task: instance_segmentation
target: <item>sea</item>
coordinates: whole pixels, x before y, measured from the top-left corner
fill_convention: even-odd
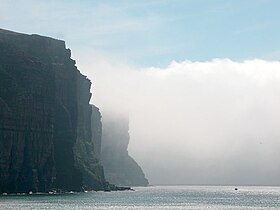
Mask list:
[[[50,210],[67,209],[87,210],[91,209],[106,210],[112,209],[121,210],[156,210],[154,209],[165,210],[220,210],[265,210],[280,209],[280,187],[246,186],[239,186],[235,190],[236,186],[152,186],[148,187],[135,187],[133,191],[101,192],[74,193],[64,194],[54,194],[50,195],[44,194],[20,195],[4,195],[0,196],[0,210],[8,209],[13,210],[35,210],[39,209]]]

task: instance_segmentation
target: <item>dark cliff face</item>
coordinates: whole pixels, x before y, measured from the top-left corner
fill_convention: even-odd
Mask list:
[[[77,168],[79,168],[83,175],[83,185],[85,189],[105,190],[109,190],[110,186],[106,181],[104,177],[104,172],[103,168],[100,163],[99,159],[99,155],[96,149],[100,146],[96,143],[101,141],[101,133],[98,131],[101,130],[100,113],[97,107],[93,106],[88,106],[89,101],[90,97],[89,92],[90,85],[87,86],[88,91],[83,91],[81,95],[79,96],[78,101],[80,104],[78,111],[78,128],[77,133],[78,135],[76,143],[74,148],[76,164]],[[78,87],[82,87],[81,83]]]
[[[92,105],[91,125],[92,129],[92,139],[94,146],[94,152],[97,158],[100,159],[101,152],[101,148],[102,132],[101,114],[99,108],[95,107],[97,106]]]
[[[80,191],[84,187],[91,189],[104,189],[106,184],[104,179],[102,167],[96,171],[96,158],[93,151],[93,146],[91,132],[91,108],[89,104],[90,96],[90,81],[77,70],[75,63],[71,58],[70,50],[65,48],[65,43],[62,41],[36,35],[26,35],[0,30],[0,192],[45,192],[55,189]]]
[[[137,163],[128,153],[127,149],[129,142],[129,124],[128,117],[123,116],[110,113],[102,113],[102,134],[101,161],[104,167],[105,178],[111,183],[120,186],[147,186],[148,182],[141,168]]]

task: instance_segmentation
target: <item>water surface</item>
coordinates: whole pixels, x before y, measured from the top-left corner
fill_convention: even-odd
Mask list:
[[[240,186],[237,191],[231,186],[154,186],[150,187],[136,187],[134,191],[108,192],[95,192],[55,195],[26,195],[0,196],[0,209],[22,210],[33,209],[47,209],[51,210],[64,209],[106,209],[126,210],[130,209],[145,210],[163,209],[180,210],[195,210],[229,210],[258,209],[263,210],[280,209],[280,187],[254,187]]]

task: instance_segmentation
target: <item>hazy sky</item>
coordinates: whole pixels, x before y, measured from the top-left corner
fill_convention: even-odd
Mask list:
[[[80,1],[0,0],[0,27],[20,32],[41,34],[65,40],[72,51],[80,70],[93,81],[93,96],[92,101],[102,109],[112,109],[130,112],[130,140],[129,153],[140,163],[151,183],[190,184],[280,184],[280,152],[280,133],[279,129],[280,115],[280,43],[279,13],[280,1],[276,0],[151,0],[144,1],[128,0]]]

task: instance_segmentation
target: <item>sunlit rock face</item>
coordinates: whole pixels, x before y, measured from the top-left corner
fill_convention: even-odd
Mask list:
[[[127,150],[129,142],[129,124],[128,117],[111,113],[106,113],[102,113],[102,127],[103,125],[102,134],[101,161],[104,168],[105,177],[109,182],[119,186],[147,186],[148,182],[141,168],[133,158],[129,155]]]
[[[90,90],[91,82],[79,72],[75,65],[75,61],[70,58],[71,54],[69,49],[66,49],[64,41],[57,40],[36,35],[26,35],[3,30],[0,30],[0,193],[29,192],[47,192],[51,190],[80,191],[84,189],[105,189],[108,185],[105,181],[102,168],[94,151],[94,146],[91,131],[91,107],[89,103],[91,96]]]

